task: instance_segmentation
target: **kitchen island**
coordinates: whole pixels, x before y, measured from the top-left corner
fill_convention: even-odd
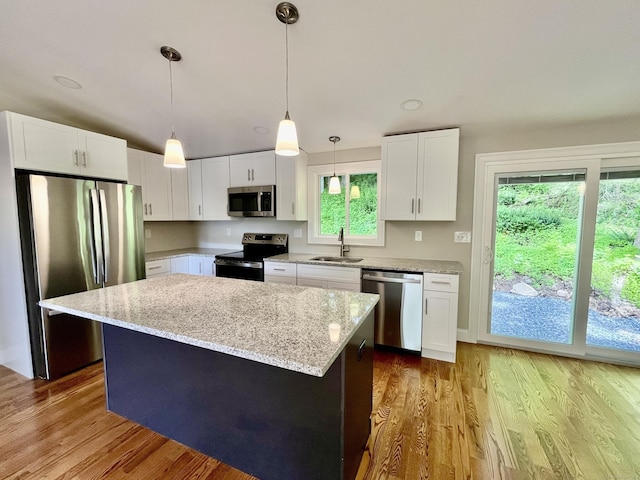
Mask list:
[[[219,278],[176,274],[42,301],[40,306],[103,322],[105,378],[108,409],[261,479],[354,479],[370,430],[372,394],[373,309],[379,298],[374,295]]]

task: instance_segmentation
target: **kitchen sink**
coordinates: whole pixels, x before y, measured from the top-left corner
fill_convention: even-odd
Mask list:
[[[311,260],[316,261],[338,262],[343,263],[355,263],[359,262],[363,260],[363,258],[351,257],[346,257],[326,256],[320,256],[311,258]]]

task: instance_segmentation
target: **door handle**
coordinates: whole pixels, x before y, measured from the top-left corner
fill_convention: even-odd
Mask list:
[[[102,230],[104,251],[103,278],[104,283],[108,282],[108,275],[110,259],[110,249],[109,228],[106,205],[106,199],[105,190],[99,190],[100,200],[100,204],[102,223]]]
[[[92,264],[94,276],[94,280],[96,284],[102,284],[101,278],[102,274],[101,269],[103,265],[102,238],[101,240],[101,229],[98,221],[100,208],[99,210],[98,192],[94,189],[90,189],[91,205],[91,217],[93,229],[92,241],[91,243],[93,252],[92,259]]]

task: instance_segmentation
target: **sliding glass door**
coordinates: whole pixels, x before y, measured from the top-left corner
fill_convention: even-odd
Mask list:
[[[597,157],[583,160],[515,162],[501,162],[485,167],[482,204],[475,210],[483,215],[480,229],[482,248],[477,250],[479,271],[478,338],[480,342],[538,351],[640,364],[640,169],[638,158],[625,167]]]

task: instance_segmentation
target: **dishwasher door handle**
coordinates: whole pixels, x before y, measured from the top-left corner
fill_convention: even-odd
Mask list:
[[[396,283],[407,284],[407,283],[414,284],[418,284],[422,281],[415,279],[394,278],[392,277],[383,277],[368,275],[364,274],[362,277],[363,280],[367,280],[384,283]]]

